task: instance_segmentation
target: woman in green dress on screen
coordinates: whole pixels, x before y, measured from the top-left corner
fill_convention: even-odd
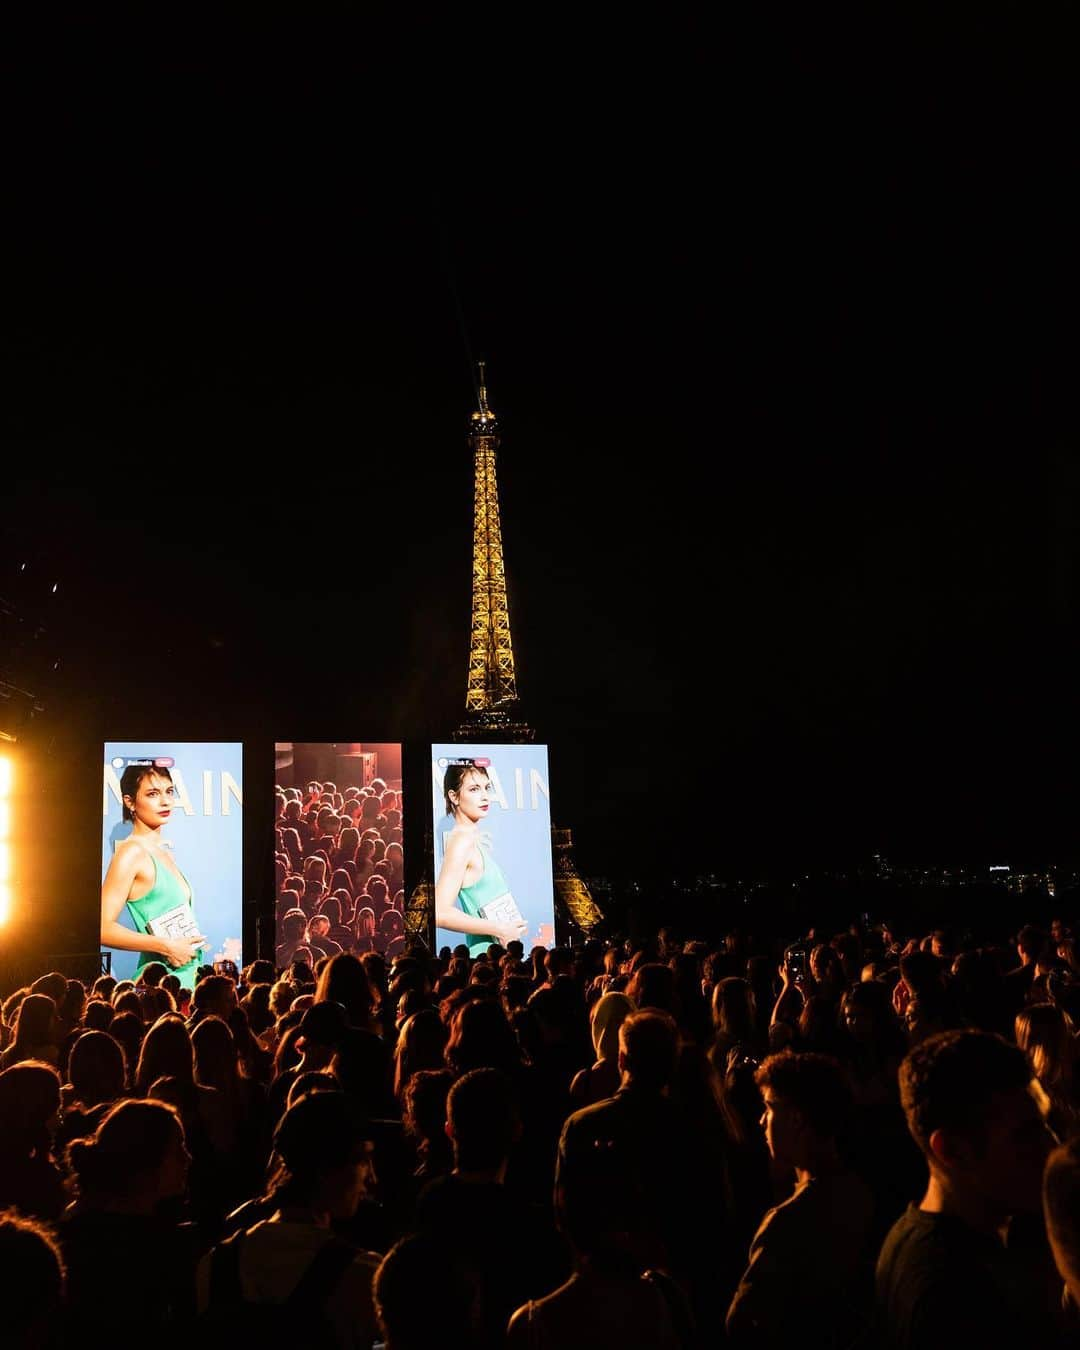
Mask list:
[[[148,963],[158,960],[168,965],[186,987],[193,988],[205,938],[199,933],[193,910],[191,888],[162,841],[162,830],[176,806],[176,792],[169,769],[148,763],[128,764],[120,779],[123,819],[134,823],[131,834],[117,846],[102,884],[101,909],[101,943],[107,947],[140,953],[135,978]],[[125,905],[136,932],[117,922]]]
[[[480,833],[480,824],[490,811],[490,784],[487,769],[468,761],[449,764],[444,775],[443,786],[446,813],[454,817],[454,826],[446,838],[443,860],[435,887],[435,916],[437,928],[464,933],[471,957],[487,950],[493,940],[506,946],[509,941],[523,939],[527,929],[487,841]]]

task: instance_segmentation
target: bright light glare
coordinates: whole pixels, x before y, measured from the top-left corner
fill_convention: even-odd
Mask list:
[[[9,885],[11,862],[11,847],[8,841],[11,829],[11,806],[7,798],[11,797],[13,777],[12,761],[7,758],[0,758],[0,927],[7,922],[11,909],[11,890]]]

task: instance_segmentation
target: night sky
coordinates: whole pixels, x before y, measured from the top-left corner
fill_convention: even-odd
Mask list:
[[[1070,88],[1075,37],[1057,6],[982,9],[978,24],[889,12],[707,19],[704,7],[594,22],[550,8],[404,20],[343,5],[250,26],[188,12],[171,27],[73,22],[8,51],[4,317],[6,505],[1,592],[49,630],[35,650],[64,658],[27,740],[56,756],[84,754],[96,802],[97,744],[105,735],[337,740],[443,737],[463,713],[470,599],[472,464],[465,431],[475,399],[469,360],[484,356],[503,437],[499,468],[511,616],[525,714],[552,747],[552,814],[573,827],[583,869],[615,875],[842,864],[868,858],[1054,862],[1076,857],[1076,682],[1080,480],[1075,443],[1076,153]]]

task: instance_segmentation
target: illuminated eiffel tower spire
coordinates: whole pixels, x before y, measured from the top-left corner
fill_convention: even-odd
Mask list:
[[[533,740],[533,731],[515,718],[518,696],[507,598],[495,457],[500,441],[497,421],[488,404],[484,362],[479,363],[478,411],[471,414],[469,439],[474,455],[474,500],[471,626],[466,698],[466,723],[458,730],[459,737],[470,738],[495,733],[502,739],[518,741]]]

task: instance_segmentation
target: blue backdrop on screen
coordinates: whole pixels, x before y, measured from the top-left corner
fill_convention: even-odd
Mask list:
[[[171,759],[170,772],[177,791],[177,804],[170,819],[161,830],[177,867],[190,883],[194,910],[201,933],[208,939],[203,960],[230,959],[241,965],[242,903],[242,744],[227,743],[106,742],[104,758],[102,878],[107,870],[117,844],[128,837],[133,826],[122,819],[119,779],[128,760]],[[139,953],[112,949],[112,971],[119,978],[132,978]],[[123,927],[134,928],[125,907],[118,918]]]
[[[523,942],[526,953],[535,945],[550,946],[554,941],[554,898],[547,746],[537,745],[505,745],[435,744],[432,748],[434,875],[437,879],[443,859],[445,836],[453,827],[453,817],[446,813],[442,786],[446,765],[451,760],[486,759],[491,788],[492,808],[480,831],[489,838],[492,853],[528,926]],[[455,946],[465,941],[463,934],[436,929],[436,946]]]

